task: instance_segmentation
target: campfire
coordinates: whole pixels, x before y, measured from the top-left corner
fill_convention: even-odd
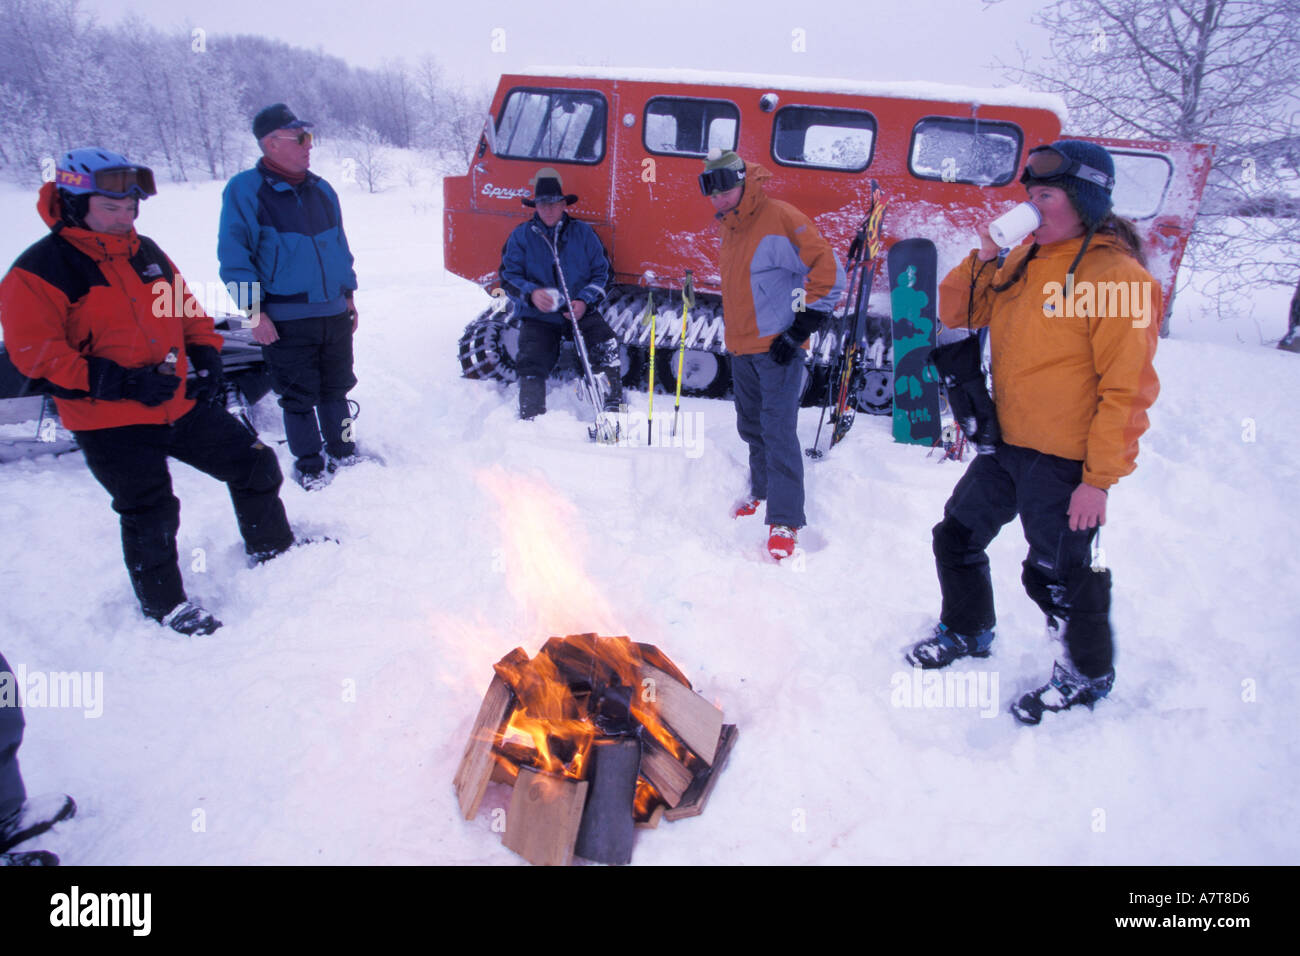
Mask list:
[[[474,820],[490,781],[513,785],[503,836],[505,845],[534,864],[565,865],[576,855],[598,863],[630,863],[636,828],[654,828],[662,821],[700,814],[736,738],[736,726],[723,724],[723,711],[693,691],[687,678],[657,647],[618,637],[581,634],[551,638],[532,659],[519,647],[500,659],[474,724],[454,784],[464,818]]]

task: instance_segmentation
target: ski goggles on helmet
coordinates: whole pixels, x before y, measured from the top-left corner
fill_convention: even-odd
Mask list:
[[[1113,189],[1115,181],[1112,176],[1072,159],[1051,146],[1040,146],[1030,151],[1027,157],[1025,168],[1020,179],[1021,184],[1046,183],[1065,177],[1074,177],[1090,182],[1109,192]]]
[[[745,176],[745,171],[731,168],[718,168],[720,169],[709,170],[699,174],[699,181],[702,193],[706,196],[728,191],[743,183]]]
[[[94,170],[90,173],[60,168],[56,170],[56,184],[61,187],[99,194],[118,199],[133,197],[145,198],[156,194],[156,186],[151,168],[140,166],[129,166]]]

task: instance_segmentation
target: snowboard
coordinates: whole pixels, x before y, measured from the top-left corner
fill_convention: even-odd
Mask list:
[[[899,241],[892,246],[887,256],[892,324],[894,381],[893,436],[895,441],[933,446],[941,439],[940,386],[938,373],[928,361],[928,355],[937,343],[937,249],[929,239],[912,238]]]

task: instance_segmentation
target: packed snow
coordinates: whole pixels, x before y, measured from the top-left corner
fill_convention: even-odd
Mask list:
[[[681,447],[601,447],[586,441],[586,412],[570,385],[552,385],[548,414],[531,424],[515,420],[515,388],[461,379],[455,344],[465,324],[489,303],[484,291],[442,270],[441,184],[428,177],[372,195],[342,181],[340,162],[319,147],[315,167],[339,186],[361,286],[357,360],[358,440],[388,463],[355,466],[312,495],[287,482],[282,497],[299,533],[340,539],[298,549],[255,571],[246,568],[228,497],[220,484],[176,462],[171,468],[183,515],[179,544],[188,591],[226,624],[211,638],[183,639],[141,618],[123,568],[116,515],[78,454],[1,466],[0,650],[24,678],[27,731],[20,758],[28,790],[73,793],[81,812],[40,842],[71,864],[519,864],[492,826],[510,793],[494,783],[476,820],[461,819],[451,782],[495,661],[517,645],[533,654],[549,635],[595,631],[659,645],[740,732],[704,815],[640,832],[633,860],[640,864],[745,863],[1252,864],[1300,862],[1297,708],[1296,492],[1300,455],[1295,429],[1300,357],[1258,345],[1253,318],[1220,322],[1189,292],[1156,359],[1163,387],[1134,473],[1114,488],[1101,544],[1115,577],[1113,620],[1119,652],[1115,692],[1093,710],[1047,716],[1039,728],[1019,727],[1005,709],[1018,694],[1045,681],[1058,654],[1019,581],[1025,543],[1012,526],[991,547],[1000,628],[992,659],[953,666],[968,682],[913,673],[902,652],[931,628],[939,605],[929,535],[963,466],[890,441],[889,419],[860,415],[846,441],[807,472],[809,524],[796,557],[779,566],[764,555],[761,517],[732,520],[729,506],[747,490],[746,459],[730,402],[684,398]],[[172,184],[143,205],[139,229],[159,241],[193,285],[217,281],[215,238],[222,183]],[[5,264],[42,233],[31,189],[0,185]],[[71,671],[86,675],[81,702],[51,701],[45,683]],[[256,410],[265,437],[283,437],[273,397]],[[1284,331],[1282,295],[1267,310],[1273,339]],[[800,436],[810,444],[819,413],[805,409]],[[655,418],[671,415],[671,397],[658,395]]]

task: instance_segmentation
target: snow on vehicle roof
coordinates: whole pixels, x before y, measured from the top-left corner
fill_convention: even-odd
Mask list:
[[[519,75],[588,79],[599,79],[678,84],[704,84],[746,87],[765,90],[773,89],[965,103],[993,106],[1006,106],[1049,110],[1055,113],[1064,126],[1069,118],[1065,101],[1056,95],[1015,86],[992,88],[955,85],[923,81],[878,81],[683,69],[564,66],[545,67],[539,66],[514,71]]]

